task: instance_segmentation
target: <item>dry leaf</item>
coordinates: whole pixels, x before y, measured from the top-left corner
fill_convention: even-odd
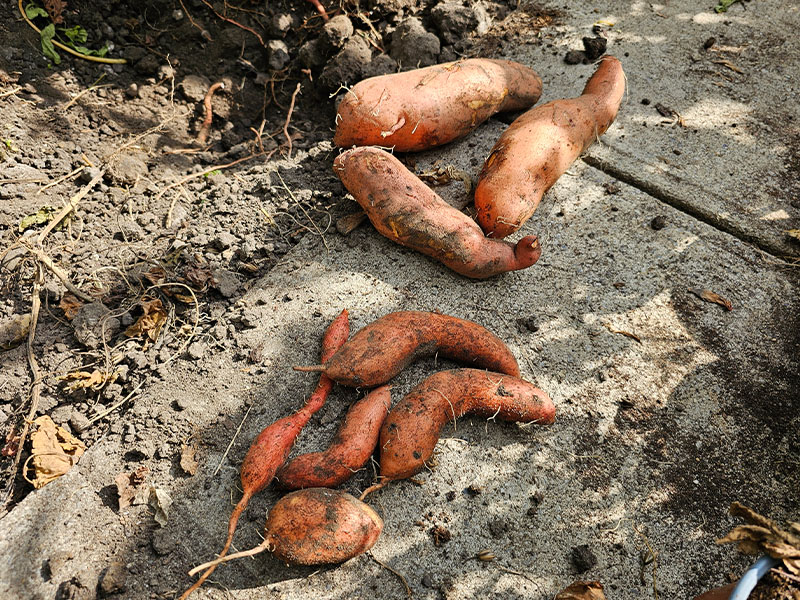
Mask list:
[[[605,600],[606,598],[603,591],[603,587],[601,583],[596,580],[591,582],[576,582],[570,585],[558,594],[554,600]]]
[[[710,290],[697,288],[690,288],[689,291],[700,298],[708,302],[716,303],[730,311],[733,307],[731,302],[729,300]]]
[[[144,484],[147,474],[149,471],[148,467],[143,466],[131,473],[121,473],[115,478],[115,482],[119,499],[119,509],[122,510],[129,506],[143,504],[149,492],[149,488]]]
[[[199,463],[196,458],[196,447],[187,444],[183,444],[181,449],[180,466],[183,470],[183,471],[189,475],[194,475],[198,469]]]
[[[23,315],[16,315],[0,325],[0,350],[10,350],[20,345],[27,337],[29,333],[31,318],[30,313]]]
[[[33,424],[38,428],[31,436],[32,451],[31,458],[35,476],[31,482],[37,490],[64,474],[73,466],[84,452],[86,448],[84,444],[64,429],[56,425],[49,416],[43,416],[34,420]]]
[[[152,285],[158,285],[163,284],[166,280],[166,270],[159,266],[156,266],[143,273],[142,276]]]
[[[62,297],[58,307],[64,312],[65,319],[72,321],[78,313],[83,304],[78,298],[70,293],[65,293]]]
[[[724,537],[717,540],[717,544],[735,542],[743,553],[756,555],[765,553],[776,559],[782,560],[785,567],[794,574],[800,573],[800,538],[797,534],[800,530],[800,524],[789,521],[787,529],[783,529],[771,520],[757,513],[753,510],[735,501],[730,508],[730,513],[734,516],[741,517],[751,524],[737,526]]]
[[[745,73],[741,69],[731,62],[727,60],[722,59],[720,60],[715,60],[711,61],[715,64],[718,64],[724,66],[733,71],[740,74]]]
[[[18,450],[21,436],[19,431],[15,425],[7,434],[4,447],[0,451],[0,455],[7,457],[11,457],[15,456]]]
[[[464,183],[465,193],[468,194],[472,191],[472,180],[470,176],[467,172],[457,168],[453,165],[439,166],[435,164],[433,168],[422,172],[417,175],[421,180],[428,182],[435,186],[447,184],[454,180],[459,180]]]
[[[156,298],[148,301],[144,300],[141,303],[143,313],[135,323],[126,329],[125,334],[129,337],[143,337],[152,342],[156,341],[165,322],[166,324],[167,314],[163,307],[161,300]]]
[[[169,510],[172,503],[172,499],[164,490],[150,486],[149,504],[155,511],[154,518],[161,527],[165,527],[167,523]]]
[[[207,266],[190,266],[183,273],[183,279],[188,285],[196,291],[202,292],[216,285],[216,283],[209,267]]]
[[[107,383],[111,383],[116,380],[118,373],[116,372],[111,373],[103,372],[96,369],[90,373],[86,371],[78,371],[72,372],[58,378],[60,380],[69,382],[66,387],[72,392],[82,389],[87,389],[98,390],[104,387]]]
[[[800,229],[793,229],[789,230],[785,230],[785,234],[786,233],[791,237],[797,240],[800,240]]]
[[[611,333],[623,335],[632,339],[641,344],[642,340],[637,335],[627,331],[616,329],[606,323],[602,323]]]

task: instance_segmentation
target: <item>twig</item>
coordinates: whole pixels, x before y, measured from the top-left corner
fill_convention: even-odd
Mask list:
[[[84,95],[93,90],[96,89],[98,83],[104,78],[106,74],[102,73],[98,79],[91,85],[85,89],[80,92],[74,97],[64,106],[62,110],[65,111],[73,105],[79,99]],[[102,87],[109,87],[107,85]]]
[[[41,389],[41,381],[39,367],[33,351],[33,346],[41,303],[40,298],[40,290],[44,281],[44,274],[41,264],[37,263],[36,268],[36,274],[33,284],[33,289],[31,305],[31,317],[26,349],[28,361],[32,379],[31,392],[31,405],[21,433],[19,443],[9,479],[3,504],[5,510],[13,493],[15,477],[23,449],[30,427],[39,405]]]
[[[13,95],[17,93],[23,89],[21,86],[16,86],[10,90],[0,93],[0,98],[5,98],[5,97]]]
[[[298,83],[294,92],[291,97],[290,105],[287,112],[287,115],[283,130],[284,135],[287,139],[288,147],[288,158],[291,158],[292,145],[292,141],[288,131],[289,123],[290,125],[291,118],[295,103],[295,99],[301,88],[301,84]]]
[[[654,599],[658,600],[657,579],[657,559],[658,553],[655,551],[646,535],[641,532],[634,526],[632,526],[633,530],[642,538],[652,559],[652,569],[653,587]]]
[[[68,174],[63,176],[52,182],[51,182],[37,190],[37,195],[45,190],[57,185],[75,176],[84,170],[86,166],[80,166]]]
[[[370,552],[367,554],[370,558],[382,567],[392,573],[400,579],[404,586],[407,594],[409,598],[413,597],[412,591],[404,576],[380,560],[376,557]]]
[[[306,217],[310,222],[322,240],[323,244],[328,252],[330,251],[322,231],[319,228],[314,220],[310,216],[302,205],[297,199],[293,193],[288,187],[279,172],[276,170],[275,172],[284,188]]]
[[[101,413],[90,419],[84,429],[88,428],[89,426],[102,419],[118,408],[124,404],[133,397],[144,384],[146,382],[143,380],[140,384],[135,387],[128,395]]]
[[[262,47],[266,46],[263,39],[260,34],[253,29],[234,20],[224,16],[217,12],[211,4],[206,0],[201,0],[218,18],[226,22],[228,22],[244,30],[249,32],[258,38],[259,42],[261,43]]]
[[[225,451],[220,461],[220,462],[211,476],[212,478],[218,473],[228,454],[245,421],[252,407],[252,403],[248,408],[232,438]]]
[[[54,264],[51,258],[40,249],[31,246],[22,239],[21,244],[55,275],[59,278],[68,290],[74,295],[85,302],[93,302],[96,300],[78,288],[70,281],[67,275],[61,268]]]
[[[82,54],[53,39],[51,41],[53,45],[68,53],[80,58],[93,62],[108,64],[126,64],[127,60],[123,59],[99,57]],[[23,18],[28,24],[32,28],[41,35],[41,31],[27,16],[24,10],[22,0],[18,0],[18,5],[19,11]]]
[[[37,245],[41,245],[46,236],[70,213],[74,210],[78,203],[90,192],[97,182],[101,180],[105,171],[101,170],[98,174],[77,193],[69,201],[40,233],[36,240]]]
[[[177,182],[171,184],[160,191],[155,198],[157,200],[165,193],[171,189],[181,185],[194,178],[206,175],[214,171],[222,170],[236,165],[240,163],[264,155],[259,152],[244,157],[223,165],[217,165],[202,171],[188,175]],[[269,159],[275,151],[274,150],[266,155],[267,159]]]
[[[225,90],[225,86],[224,82],[216,82],[210,86],[205,96],[203,101],[205,112],[205,116],[197,137],[198,144],[205,145],[213,119],[212,99],[213,95],[218,89]]]

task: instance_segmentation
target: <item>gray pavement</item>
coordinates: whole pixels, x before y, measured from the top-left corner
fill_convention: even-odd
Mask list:
[[[142,598],[181,590],[191,580],[176,575],[212,557],[221,545],[246,443],[241,440],[223,461],[225,449],[247,406],[253,407],[237,439],[250,440],[265,424],[297,407],[313,382],[289,366],[316,362],[320,332],[343,307],[350,309],[353,331],[393,309],[437,310],[482,323],[506,341],[520,360],[523,376],[549,392],[557,407],[557,424],[543,429],[465,419],[446,429],[437,448],[437,466],[413,482],[397,482],[370,498],[387,523],[373,555],[406,577],[415,598],[550,598],[574,579],[600,579],[610,599],[689,598],[741,571],[750,560],[713,542],[735,523],[727,516],[728,503],[737,499],[776,519],[796,517],[800,499],[798,431],[798,271],[776,257],[798,252],[782,230],[798,228],[796,153],[798,47],[793,43],[800,20],[797,5],[767,1],[735,6],[721,17],[694,3],[607,2],[569,8],[549,48],[521,44],[508,53],[539,68],[545,82],[544,101],[579,91],[592,66],[564,66],[562,57],[600,19],[613,21],[610,52],[622,57],[631,90],[616,125],[548,193],[538,211],[518,235],[539,233],[544,257],[532,268],[483,282],[466,280],[427,258],[386,241],[367,224],[347,237],[308,235],[269,275],[250,289],[240,305],[254,326],[240,332],[242,348],[264,344],[262,370],[253,370],[231,353],[221,353],[191,368],[179,366],[147,394],[156,419],[178,399],[191,399],[189,415],[212,441],[200,470],[194,478],[177,478],[168,460],[153,465],[153,482],[169,491],[175,501],[167,527],[153,534],[141,511],[117,516],[97,492],[112,483],[106,476],[126,468],[121,457],[107,455],[101,440],[69,474],[30,496],[2,520],[0,597],[53,598],[54,584],[64,573],[42,578],[41,556],[72,556],[56,564],[99,571],[113,558],[137,566],[125,597]],[[197,598],[405,598],[400,580],[365,556],[322,572],[286,567],[265,555],[220,568]],[[419,158],[423,165],[437,159],[475,173],[504,125],[492,120],[467,139]],[[323,447],[355,393],[341,388],[297,444],[300,451]],[[254,501],[237,537],[238,549],[257,544],[264,513],[279,495],[269,490]],[[443,363],[430,360],[415,364],[394,382],[397,397]],[[689,288],[711,289],[732,301],[732,312],[697,298]],[[701,44],[712,35],[725,50],[711,56],[735,64],[744,74],[713,62]],[[653,102],[673,107],[687,126],[662,124]],[[597,560],[580,574],[570,556],[585,544]],[[459,182],[441,190],[453,203],[465,200]],[[345,487],[354,492],[371,482],[371,469]],[[492,563],[472,559],[483,548],[498,556]],[[433,543],[435,529],[449,532],[450,540]],[[664,229],[650,227],[656,216],[664,217]],[[609,182],[620,185],[617,195],[606,192]]]

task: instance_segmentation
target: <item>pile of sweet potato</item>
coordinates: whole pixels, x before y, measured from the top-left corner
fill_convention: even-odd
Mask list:
[[[241,468],[242,498],[231,514],[226,542],[217,558],[192,570],[189,574],[204,573],[180,598],[184,599],[197,589],[221,562],[268,550],[286,563],[308,565],[339,563],[365,552],[375,544],[384,526],[381,517],[361,500],[368,492],[393,480],[408,478],[422,470],[430,459],[443,426],[466,414],[512,422],[550,424],[555,420],[555,407],[546,393],[521,378],[517,361],[502,340],[477,323],[438,313],[405,311],[387,314],[358,331],[348,342],[349,326],[347,311],[342,311],[323,336],[322,364],[296,370],[321,372],[319,386],[300,410],[271,424],[257,436],[246,455]],[[324,403],[333,383],[373,390],[351,406],[333,442],[325,451],[301,455],[285,462],[301,429]],[[239,518],[252,496],[274,481],[281,489],[297,490],[280,499],[268,513],[263,544],[249,550],[227,556]],[[431,375],[398,401],[393,409],[389,381],[417,358],[435,355],[461,363],[467,368],[441,371]],[[378,447],[381,481],[367,490],[360,500],[335,489],[367,463]]]
[[[337,156],[333,169],[381,235],[430,256],[464,276],[481,279],[528,267],[538,260],[542,251],[537,236],[526,236],[514,244],[499,240],[517,231],[536,209],[543,195],[586,148],[608,129],[617,114],[625,89],[625,77],[619,60],[608,55],[601,58],[597,69],[579,97],[554,101],[531,109],[541,94],[542,81],[532,69],[507,60],[471,59],[367,79],[348,90],[338,107],[334,143],[343,148],[355,147]],[[514,121],[496,142],[480,173],[474,197],[477,222],[449,205],[383,147],[403,152],[425,150],[464,136],[496,112],[530,109]]]

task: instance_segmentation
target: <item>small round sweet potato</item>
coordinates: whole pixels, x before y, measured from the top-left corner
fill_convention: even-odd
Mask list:
[[[390,146],[401,152],[422,150],[446,143],[465,135],[496,112],[528,109],[540,98],[542,84],[540,78],[532,69],[511,61],[487,59],[467,59],[409,71],[370,78],[360,82],[346,93],[338,108],[334,143],[341,147],[373,145]]]
[[[553,101],[531,109],[515,120],[497,141],[483,167],[475,193],[474,201],[477,211],[476,220],[488,237],[503,238],[513,233],[533,214],[544,194],[582,153],[606,131],[616,117],[625,89],[625,77],[619,59],[605,55],[596,71],[588,81],[580,97]]]
[[[486,238],[478,225],[469,217],[448,204],[392,155],[376,147],[360,147],[341,153],[334,161],[334,170],[348,190],[367,214],[374,227],[383,235],[400,244],[432,257],[464,276],[482,279],[510,271],[523,269],[535,263],[542,253],[537,236],[527,236],[515,244]]]
[[[383,521],[373,509],[349,494],[325,488],[310,488],[290,493],[279,500],[269,512],[266,523],[264,541],[260,545],[248,550],[216,559],[192,569],[189,576],[227,561],[269,550],[277,558],[292,565],[317,565],[341,563],[369,550],[376,542],[383,530]]]
[[[296,367],[297,370],[321,371],[338,383],[354,387],[372,387],[384,384],[402,371],[405,367],[418,358],[435,355],[473,367],[515,376],[520,374],[518,363],[509,349],[502,340],[482,326],[474,322],[443,314],[420,311],[398,311],[383,316],[361,329],[324,364],[312,367]]]
[[[421,471],[433,452],[443,426],[466,414],[514,422],[549,424],[555,420],[555,407],[547,394],[530,383],[516,377],[473,369],[457,369],[436,373],[411,390],[390,412],[383,425],[380,437],[380,469],[382,480],[393,480],[407,478]]]
[[[335,487],[343,483],[366,464],[376,447],[381,426],[391,406],[390,386],[384,385],[374,390],[353,405],[348,412],[332,443],[325,451],[305,454],[296,457],[279,469],[275,477],[279,487],[286,489],[294,489],[318,487]]]

